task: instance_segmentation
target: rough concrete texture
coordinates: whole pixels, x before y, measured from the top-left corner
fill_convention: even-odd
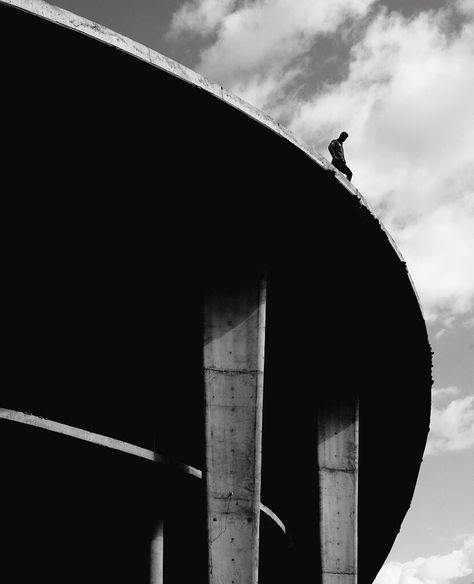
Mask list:
[[[151,539],[150,562],[150,584],[163,584],[164,578],[164,522],[163,517],[157,520],[154,532]]]
[[[231,583],[254,584],[258,583],[259,517],[261,469],[261,447],[265,328],[266,288],[265,280],[261,277],[241,281],[239,272],[232,274],[231,284],[218,282],[206,294],[204,308],[204,364],[206,411],[206,479],[209,558],[209,584]]]
[[[357,491],[358,469],[358,415],[357,400],[354,396],[341,393],[338,400],[334,399],[320,405],[318,412],[318,462],[322,579],[322,584],[357,584]]]

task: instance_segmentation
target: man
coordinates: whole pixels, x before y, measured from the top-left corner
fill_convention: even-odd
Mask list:
[[[347,167],[343,147],[343,142],[347,139],[348,135],[347,132],[341,132],[339,138],[332,140],[329,145],[328,149],[332,157],[332,163],[335,167],[346,175],[349,181],[351,181],[352,175],[352,171]]]

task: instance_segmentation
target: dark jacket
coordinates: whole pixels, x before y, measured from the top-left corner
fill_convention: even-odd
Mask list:
[[[339,142],[338,139],[333,139],[330,143],[328,147],[328,149],[333,159],[340,161],[344,163],[346,162],[345,159],[343,147],[342,143]]]

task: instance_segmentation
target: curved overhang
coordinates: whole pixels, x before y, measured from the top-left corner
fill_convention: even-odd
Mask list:
[[[324,169],[335,174],[337,179],[349,192],[360,200],[361,204],[368,208],[374,217],[378,220],[376,214],[367,201],[355,186],[322,155],[297,137],[286,127],[282,125],[269,115],[224,88],[174,60],[142,44],[90,20],[48,3],[43,0],[0,0],[4,4],[10,5],[50,21],[56,24],[91,37],[103,43],[107,44],[166,72],[177,77],[182,80],[208,92],[262,124],[297,147]],[[380,221],[380,225],[401,262],[405,263],[402,255],[391,235]],[[417,292],[408,269],[407,273],[421,308]]]

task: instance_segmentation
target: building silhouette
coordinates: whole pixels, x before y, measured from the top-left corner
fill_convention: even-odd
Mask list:
[[[371,583],[389,551],[411,501],[429,427],[431,354],[422,313],[402,256],[359,192],[324,159],[263,113],[174,61],[102,27],[39,0],[0,1],[3,91],[1,95],[6,247],[4,267],[5,379],[0,405],[4,547],[1,571],[5,582],[144,582],[229,584],[307,582],[328,584]]]

